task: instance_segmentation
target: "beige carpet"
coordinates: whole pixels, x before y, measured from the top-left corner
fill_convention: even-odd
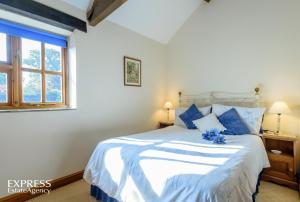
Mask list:
[[[94,198],[89,195],[89,185],[82,180],[66,186],[59,189],[55,190],[48,195],[43,195],[34,199],[30,200],[30,202],[40,202],[38,201],[45,202],[97,202]],[[257,202],[300,202],[300,199],[298,195],[298,192],[285,187],[270,183],[266,182],[262,182],[260,189],[260,192],[257,197]]]

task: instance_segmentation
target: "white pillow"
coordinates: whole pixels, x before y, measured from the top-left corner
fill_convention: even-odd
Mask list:
[[[212,110],[215,115],[216,113],[216,116],[220,116],[221,115],[227,111],[233,108],[235,108],[240,116],[251,132],[253,134],[259,135],[260,130],[264,113],[265,112],[265,108],[259,108],[261,107],[256,108],[252,108],[233,106],[228,106],[216,104],[215,104],[211,107],[213,108]]]
[[[200,119],[194,120],[193,122],[197,128],[201,133],[205,133],[206,131],[210,131],[210,130],[215,128],[219,130],[221,132],[227,129],[220,123],[218,119],[214,113],[212,113]]]
[[[181,126],[182,126],[186,127],[184,123],[180,118],[179,115],[180,115],[185,112],[188,108],[176,108],[175,111],[175,118],[174,125]],[[208,115],[211,111],[211,106],[206,106],[208,107],[202,107],[197,109],[204,115],[202,116],[204,116]]]

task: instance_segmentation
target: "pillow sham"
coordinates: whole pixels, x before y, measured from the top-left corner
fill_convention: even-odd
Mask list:
[[[180,115],[185,112],[188,108],[176,108],[175,111],[175,118],[174,125],[181,126],[185,127],[185,123],[180,119],[179,115]],[[211,106],[206,106],[208,107],[201,107],[197,109],[202,113],[203,117],[204,116],[208,115],[211,111]]]
[[[252,134],[259,135],[260,130],[262,122],[262,120],[265,110],[265,108],[261,108],[259,107],[255,108],[251,108],[234,106],[228,106],[216,104],[215,103],[212,107],[212,112],[216,114],[216,116],[220,116],[227,111],[233,108],[236,109],[236,110],[243,121],[247,126],[251,133]]]
[[[206,133],[204,132],[209,131],[213,129],[216,129],[221,132],[226,130],[226,129],[218,119],[214,113],[212,113],[200,119],[194,120],[193,122],[194,124],[201,133]]]
[[[228,135],[240,135],[249,134],[251,133],[247,126],[241,118],[236,110],[237,109],[232,108],[218,117],[219,120],[226,129],[223,133],[223,134]]]
[[[203,116],[203,115],[198,109],[194,103],[193,105],[192,105],[183,113],[179,115],[180,118],[184,123],[188,129],[197,129],[195,125],[194,125],[192,121],[198,119],[202,118]]]

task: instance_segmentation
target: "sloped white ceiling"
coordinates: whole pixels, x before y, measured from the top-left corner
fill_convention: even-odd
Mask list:
[[[129,0],[124,4],[117,10],[108,17],[110,21],[125,27],[162,43],[168,43],[169,41],[177,31],[184,23],[188,18],[197,8],[202,0]]]
[[[127,2],[109,16],[108,16],[107,20],[122,26],[145,36],[152,39],[165,44],[169,42],[170,40],[189,17],[197,8],[202,1],[203,0],[128,0]],[[62,0],[77,7],[83,9],[87,10],[90,3],[90,0]]]

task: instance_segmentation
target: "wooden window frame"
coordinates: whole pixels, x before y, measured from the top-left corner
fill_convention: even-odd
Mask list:
[[[51,71],[46,70],[45,63],[45,43],[41,42],[41,69],[22,68],[22,46],[20,37],[15,37],[7,35],[7,45],[8,59],[7,63],[0,63],[0,72],[4,72],[8,75],[7,79],[8,85],[8,103],[0,103],[0,110],[19,109],[49,109],[64,108],[68,107],[67,84],[67,48],[61,47],[61,58],[62,70],[61,72]],[[42,78],[42,102],[38,103],[28,103],[23,102],[22,81],[22,75],[23,71],[30,72],[40,73]],[[62,102],[46,102],[46,75],[60,75],[62,79]]]
[[[8,107],[12,106],[12,88],[13,84],[12,79],[13,66],[11,60],[12,62],[12,37],[8,35],[6,35],[6,39],[7,39],[6,43],[7,51],[6,49],[7,55],[7,61],[5,62],[1,61],[0,64],[0,73],[6,73],[7,75],[7,97],[8,102],[6,103],[0,103],[0,110],[4,108],[10,108]]]

